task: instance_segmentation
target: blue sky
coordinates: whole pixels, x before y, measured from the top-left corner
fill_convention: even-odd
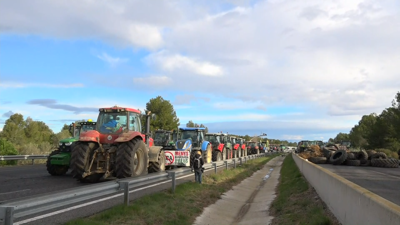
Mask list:
[[[45,122],[55,132],[59,132],[63,124],[80,119],[97,119],[98,108],[116,105],[142,109],[149,100],[160,95],[173,104],[182,125],[190,120],[207,125],[212,133],[220,131],[244,135],[256,135],[267,132],[269,138],[297,141],[301,139],[313,139],[326,140],[340,132],[348,132],[365,114],[378,113],[390,105],[400,86],[399,54],[400,26],[398,3],[394,0],[289,1],[283,0],[252,1],[248,0],[192,1],[175,0],[167,1],[64,1],[39,0],[35,1],[5,0],[0,2],[0,130],[13,112]]]

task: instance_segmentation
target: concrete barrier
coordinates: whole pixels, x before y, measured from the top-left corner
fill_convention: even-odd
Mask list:
[[[343,225],[400,225],[400,206],[393,203],[379,196],[364,188],[349,181],[344,178],[333,173],[326,169],[305,160],[294,154],[291,154],[299,169],[308,181],[314,188],[320,197],[327,205],[331,211]]]

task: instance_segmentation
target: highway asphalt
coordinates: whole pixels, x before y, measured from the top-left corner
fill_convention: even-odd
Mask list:
[[[44,194],[61,190],[87,185],[77,181],[70,175],[70,170],[65,176],[52,176],[48,173],[44,164],[40,164],[38,165],[32,165],[14,166],[0,167],[0,203],[9,200],[14,200],[31,196],[39,194]]]
[[[324,168],[329,170],[334,173],[341,176],[350,181],[378,195],[400,206],[400,168],[390,168],[370,167],[350,166],[326,164],[317,164]]]

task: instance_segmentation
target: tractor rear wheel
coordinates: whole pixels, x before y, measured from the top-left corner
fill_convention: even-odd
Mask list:
[[[214,151],[213,152],[212,160],[213,162],[220,161],[222,160],[222,155],[220,151],[216,150]]]
[[[167,170],[166,169],[166,165],[165,167],[166,161],[165,153],[164,151],[160,151],[157,162],[150,162],[149,165],[148,171],[149,173],[154,172],[158,172]]]
[[[124,178],[138,176],[147,173],[148,156],[146,146],[144,142],[138,138],[133,139],[133,140],[119,144],[116,153],[116,178]]]
[[[46,163],[47,171],[53,176],[57,176],[66,174],[66,171],[67,173],[69,167],[68,166],[60,165],[55,165],[51,164],[51,156],[61,153],[60,152],[59,150],[55,150],[51,152],[47,159]]]
[[[92,156],[93,156],[93,150],[97,148],[97,143],[91,142],[78,142],[71,151],[71,165],[72,173],[73,177],[77,179],[82,182],[89,182],[91,183],[96,182],[101,178],[102,174],[93,174],[85,177],[81,177],[89,168]]]

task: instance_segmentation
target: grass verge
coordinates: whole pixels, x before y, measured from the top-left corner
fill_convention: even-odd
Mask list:
[[[176,225],[193,224],[195,218],[202,213],[203,208],[215,203],[220,198],[221,194],[229,190],[234,186],[250,176],[262,167],[275,156],[258,158],[250,161],[234,169],[224,170],[217,173],[203,176],[203,184],[199,185],[198,183],[190,182],[178,185],[174,194],[169,191],[165,191],[145,196],[130,203],[130,206],[119,205],[103,212],[87,218],[79,219],[68,222],[66,225],[95,225],[116,224],[120,225],[131,224],[155,224]]]
[[[323,225],[333,225],[340,224],[324,203],[319,197],[313,188],[308,183],[297,167],[291,155],[288,155],[285,159],[282,165],[280,175],[280,181],[277,187],[277,196],[271,205],[270,213],[274,218],[271,224],[276,225],[284,224],[287,225],[292,224]]]

